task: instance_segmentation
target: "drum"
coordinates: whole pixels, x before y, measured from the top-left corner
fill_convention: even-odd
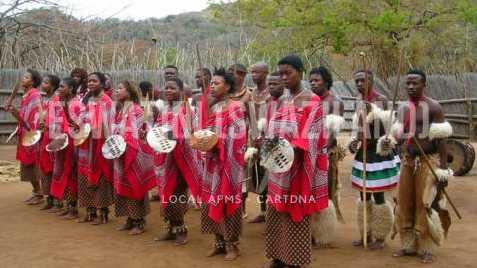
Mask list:
[[[68,135],[64,133],[60,135],[59,135],[51,140],[46,147],[46,151],[51,152],[57,152],[62,150],[67,147],[68,143]]]
[[[468,161],[465,161],[463,170],[463,174],[467,174],[472,168],[474,164],[475,160],[475,150],[472,144],[468,142],[465,142],[466,150],[466,160]]]
[[[271,172],[276,173],[280,173],[287,172],[291,167],[293,163],[294,159],[294,152],[293,148],[289,142],[285,139],[273,139],[265,141],[264,147],[262,148],[260,157],[260,164],[266,168]]]
[[[125,152],[126,148],[126,143],[123,137],[119,135],[113,135],[106,139],[106,140],[102,147],[102,152],[103,156],[107,159],[116,159],[120,157]]]
[[[146,136],[146,140],[150,147],[159,153],[169,153],[174,149],[177,144],[176,140],[170,139],[171,134],[171,130],[165,127],[154,127],[148,132]]]
[[[448,139],[446,145],[446,149],[448,157],[448,163],[449,167],[454,171],[454,176],[462,176],[469,172],[472,167],[475,160],[475,150],[471,144],[467,144],[461,141],[453,139]]]

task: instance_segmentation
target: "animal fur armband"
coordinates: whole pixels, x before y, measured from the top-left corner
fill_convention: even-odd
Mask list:
[[[452,126],[451,126],[449,122],[445,121],[447,122],[437,123],[432,123],[429,130],[429,138],[430,140],[447,138],[451,136],[453,132]]]
[[[439,181],[443,182],[447,181],[452,177],[454,173],[452,169],[449,168],[447,169],[436,168],[435,171],[436,174]]]
[[[402,123],[398,121],[392,125],[390,133],[395,139],[401,139],[404,132],[404,127]]]
[[[377,148],[377,154],[378,154],[382,156],[386,156],[391,154],[397,143],[396,139],[391,135],[384,135],[378,139]],[[384,145],[383,144],[385,139],[388,139],[390,142],[390,147],[388,148],[383,148]]]

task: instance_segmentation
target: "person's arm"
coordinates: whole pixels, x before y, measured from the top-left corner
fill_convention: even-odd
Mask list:
[[[18,109],[13,105],[9,105],[11,106],[8,106],[6,110],[12,114],[12,115],[17,121],[22,122],[23,120],[19,113]]]
[[[437,104],[431,109],[431,117],[433,120],[429,132],[429,138],[432,140],[436,140],[437,146],[437,150],[439,155],[440,163],[439,165],[441,169],[447,169],[448,167],[446,146],[447,140],[452,134],[452,128],[450,124],[445,120],[444,113],[441,106]]]
[[[435,171],[438,178],[438,184],[442,187],[446,187],[448,183],[449,178],[453,176],[453,171],[448,168],[447,157],[447,153],[446,146],[447,140],[452,134],[452,127],[449,122],[445,121],[444,113],[440,104],[436,102],[437,103],[432,103],[430,112],[431,112],[432,123],[429,129],[429,139],[432,143],[435,139],[435,143],[437,144],[437,150],[439,157],[439,167]]]

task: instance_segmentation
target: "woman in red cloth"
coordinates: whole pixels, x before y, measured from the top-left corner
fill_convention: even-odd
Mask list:
[[[37,88],[41,83],[42,79],[40,74],[35,70],[27,69],[21,81],[21,86],[24,90],[24,94],[22,98],[19,111],[15,106],[10,104],[6,109],[8,111],[18,120],[17,147],[16,159],[20,162],[20,175],[21,181],[27,181],[31,183],[33,195],[24,202],[31,205],[36,205],[43,202],[43,195],[41,194],[40,183],[38,173],[37,160],[39,148],[38,143],[31,146],[23,146],[22,141],[26,133],[31,130],[35,130],[39,129],[39,121],[41,108],[41,96],[40,92]]]
[[[295,148],[294,160],[290,170],[282,173],[275,173],[268,170],[268,207],[266,217],[266,249],[266,256],[273,261],[263,267],[298,267],[311,264],[311,215],[328,207],[327,172],[328,162],[326,148],[326,134],[324,130],[324,117],[320,98],[312,92],[301,87],[301,79],[304,69],[301,59],[295,55],[289,55],[279,61],[279,70],[281,78],[287,89],[282,98],[283,104],[272,114],[268,114],[265,136],[269,138],[279,138],[286,139]]]
[[[145,218],[150,211],[148,195],[148,191],[157,185],[154,169],[153,153],[150,147],[145,143],[142,131],[144,127],[144,112],[140,105],[139,92],[132,82],[128,81],[122,81],[119,85],[117,95],[116,110],[111,128],[111,133],[117,135],[121,135],[124,139],[126,143],[126,150],[122,156],[113,160],[114,166],[113,179],[114,177],[115,203],[115,215],[118,217],[127,217],[126,223],[117,229],[121,231],[130,230],[129,234],[134,235],[140,234],[144,232]]]
[[[184,87],[183,82],[177,78],[168,78],[165,85],[164,94],[165,103],[159,111],[156,122],[156,125],[164,127],[170,130],[173,137],[177,143],[172,152],[166,153],[156,154],[156,173],[158,174],[159,192],[161,198],[162,210],[162,214],[167,225],[167,232],[155,239],[156,241],[175,240],[175,245],[182,245],[187,243],[187,229],[184,222],[184,216],[188,207],[188,196],[187,189],[188,187],[196,200],[199,194],[201,174],[201,164],[198,158],[198,153],[189,145],[189,138],[193,131],[193,114],[187,98],[185,96],[183,91]]]
[[[78,147],[78,195],[79,207],[87,207],[87,212],[85,216],[80,222],[90,222],[94,225],[104,224],[108,222],[109,208],[113,203],[113,163],[103,157],[101,150],[105,140],[109,135],[108,131],[110,127],[110,122],[113,117],[112,99],[103,92],[103,88],[106,81],[105,76],[99,72],[93,72],[88,77],[88,92],[82,101],[85,106],[85,111],[82,116],[82,121],[91,124],[91,133],[87,140]],[[99,209],[100,216],[96,215]]]
[[[70,220],[78,218],[77,201],[77,188],[76,156],[74,142],[72,135],[74,130],[79,128],[80,119],[81,113],[84,107],[77,96],[73,95],[74,84],[74,80],[68,77],[63,79],[60,83],[58,94],[51,101],[48,112],[48,117],[50,137],[53,138],[63,134],[68,134],[68,145],[62,150],[54,152],[54,162],[51,183],[50,193],[57,200],[66,201],[67,209],[58,215]]]
[[[42,112],[46,115],[41,117],[44,119],[39,123],[43,131],[39,146],[39,154],[37,166],[38,165],[41,184],[42,194],[47,197],[45,205],[40,210],[49,210],[53,208],[54,202],[54,197],[50,195],[51,178],[53,169],[54,158],[53,157],[53,153],[46,151],[46,147],[50,141],[49,132],[49,124],[54,122],[48,121],[48,115],[49,107],[52,102],[51,101],[55,96],[55,91],[59,88],[60,80],[56,75],[45,75],[41,84],[41,89],[44,93],[42,100]]]
[[[218,135],[218,142],[212,150],[206,153],[206,167],[201,185],[201,200],[203,204],[201,214],[201,232],[215,235],[215,243],[213,248],[207,255],[212,256],[225,253],[225,260],[234,261],[239,255],[238,244],[242,226],[241,193],[244,176],[244,155],[246,144],[245,108],[241,102],[231,100],[228,96],[234,92],[234,84],[233,77],[222,68],[215,71],[212,81],[211,95],[214,99],[210,106],[206,127]]]

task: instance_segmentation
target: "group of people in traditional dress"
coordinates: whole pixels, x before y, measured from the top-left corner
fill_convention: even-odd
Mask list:
[[[169,65],[164,69],[165,83],[161,89],[154,89],[150,82],[141,82],[138,89],[132,81],[119,81],[116,91],[112,89],[111,76],[98,72],[87,73],[85,69],[75,68],[69,77],[61,79],[54,75],[41,76],[37,71],[28,69],[19,83],[24,92],[19,108],[10,103],[6,108],[19,122],[17,158],[20,163],[21,180],[31,182],[33,195],[24,202],[30,205],[45,204],[41,209],[71,220],[98,225],[108,223],[110,207],[114,205],[115,216],[126,218],[125,223],[117,229],[133,235],[141,234],[144,230],[151,200],[159,199],[167,230],[154,240],[172,241],[177,245],[186,245],[188,231],[184,218],[191,199],[201,212],[201,232],[215,235],[213,246],[206,256],[224,255],[225,260],[232,261],[239,257],[239,242],[243,220],[247,215],[245,206],[249,191],[259,195],[260,213],[251,219],[250,223],[265,223],[265,255],[272,261],[263,267],[301,267],[311,263],[313,247],[324,248],[332,245],[338,221],[343,220],[340,202],[339,162],[343,160],[346,149],[355,154],[351,174],[352,185],[359,193],[356,209],[359,239],[352,244],[357,247],[367,246],[372,250],[381,250],[390,234],[401,236],[402,248],[394,253],[394,257],[419,256],[424,263],[432,262],[436,246],[441,244],[450,224],[441,193],[453,173],[447,166],[445,139],[452,135],[452,127],[445,121],[442,109],[438,102],[425,95],[426,75],[418,70],[410,70],[405,78],[409,101],[395,112],[388,100],[375,89],[371,70],[356,70],[353,79],[360,94],[353,119],[351,141],[344,147],[338,138],[344,123],[344,101],[332,92],[333,78],[326,67],[313,68],[308,74],[309,89],[301,82],[306,70],[302,61],[297,55],[288,55],[278,62],[276,71],[270,73],[267,63],[257,63],[250,67],[251,78],[256,86],[250,89],[244,84],[248,69],[240,63],[212,72],[206,68],[199,68],[195,78],[198,89],[189,91],[179,76],[177,67]],[[120,135],[126,144],[121,155],[112,159],[104,156],[104,146],[112,135]],[[156,128],[162,129],[169,151],[160,151],[148,141],[149,132]],[[194,134],[206,130],[212,132],[216,140],[210,147]],[[43,133],[38,143],[25,145],[23,141],[35,129]],[[384,193],[397,187],[398,193],[394,209]],[[278,144],[285,146],[279,159],[269,159],[278,149]],[[60,149],[50,150],[59,137],[66,137]],[[289,164],[285,169],[269,168],[274,164],[282,167]],[[284,154],[286,148],[291,148],[291,155]],[[83,217],[79,218],[79,209],[84,209]],[[428,157],[432,163],[426,166]]]

